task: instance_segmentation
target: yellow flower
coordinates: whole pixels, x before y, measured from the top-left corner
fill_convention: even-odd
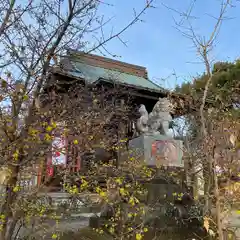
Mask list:
[[[54,122],[51,123],[51,124],[53,128],[56,128],[57,124]]]
[[[52,239],[57,239],[58,235],[57,234],[53,234],[52,237]]]
[[[118,210],[115,215],[117,217],[119,217],[121,212]]]
[[[78,144],[78,140],[76,139],[72,142],[76,145]]]
[[[16,151],[13,155],[13,158],[16,162],[18,159],[19,155],[19,151],[17,149]]]
[[[88,186],[88,182],[86,180],[82,179],[82,183],[80,187],[82,188],[80,189],[83,189],[87,187]]]
[[[76,185],[74,185],[74,186],[69,188],[69,193],[72,194],[77,194],[78,193],[78,189]]]
[[[136,235],[136,240],[142,240],[143,237],[142,234],[138,233]]]
[[[91,136],[90,135],[88,139],[91,140],[94,138],[92,135]]]
[[[46,131],[51,132],[53,128],[51,127],[53,126],[47,126]]]
[[[18,186],[16,186],[13,188],[13,192],[17,192],[20,191],[20,186],[16,185]]]
[[[237,210],[236,213],[239,214],[240,214],[240,210]]]
[[[120,188],[119,190],[121,195],[124,196],[126,196],[128,192],[123,188]]]
[[[32,136],[37,136],[35,135],[39,132],[35,129],[31,128],[29,130],[29,134]]]
[[[135,204],[135,202],[133,197],[130,197],[129,201],[129,205],[130,203],[133,207]]]
[[[130,197],[129,201],[129,205],[130,203],[133,207],[134,205],[139,203],[139,200],[138,199],[134,197]]]
[[[47,126],[49,124],[47,122],[43,122],[42,125],[43,126]]]
[[[117,178],[115,181],[117,182],[115,183],[122,184],[122,179],[121,178]]]
[[[152,176],[152,172],[150,170],[146,170],[145,173],[147,177],[151,177]]]
[[[100,193],[101,189],[100,187],[96,187],[96,192],[99,193]]]
[[[148,228],[145,227],[143,230],[144,232],[148,232]]]
[[[98,194],[102,197],[106,197],[106,192],[102,191]]]
[[[50,141],[51,140],[51,136],[49,134],[45,134],[45,139],[46,141]]]
[[[28,95],[24,95],[23,98],[24,102],[25,101],[29,99]]]

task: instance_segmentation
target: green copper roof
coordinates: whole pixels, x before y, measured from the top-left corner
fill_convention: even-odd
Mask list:
[[[147,90],[158,92],[163,91],[163,88],[162,88],[149,80],[144,78],[114,70],[107,69],[95,66],[88,65],[80,62],[75,61],[71,61],[72,69],[72,70],[68,72],[73,76],[83,78],[89,83],[94,83],[100,80],[115,82],[119,84],[127,85],[132,86],[138,88],[149,89]]]

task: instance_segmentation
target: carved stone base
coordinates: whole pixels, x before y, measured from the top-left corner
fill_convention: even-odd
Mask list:
[[[145,162],[147,166],[154,167],[158,167],[162,166],[171,167],[171,166],[178,167],[185,167],[182,160],[183,152],[183,143],[179,140],[175,140],[170,137],[158,134],[160,135],[142,135],[134,139],[129,142],[129,148],[132,156],[140,160]]]

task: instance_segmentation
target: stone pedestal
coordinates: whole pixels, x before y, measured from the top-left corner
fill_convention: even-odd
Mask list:
[[[129,142],[129,147],[131,155],[136,158],[140,160],[145,162],[147,166],[152,167],[158,167],[162,166],[171,167],[185,167],[182,160],[183,152],[183,143],[179,140],[175,140],[170,137],[164,135],[158,134],[160,135],[142,135],[134,139]]]

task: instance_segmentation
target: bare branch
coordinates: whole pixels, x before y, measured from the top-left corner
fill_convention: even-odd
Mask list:
[[[90,53],[96,50],[97,49],[98,49],[113,39],[118,37],[124,32],[138,21],[139,21],[140,16],[142,16],[149,7],[150,9],[152,2],[153,4],[153,0],[149,1],[146,5],[134,18],[130,23],[117,33],[112,35],[108,38],[106,39],[102,42],[98,44],[90,50],[86,52],[89,53]]]
[[[0,36],[5,32],[10,25],[8,25],[8,23],[10,19],[14,6],[16,2],[16,0],[11,0],[10,3],[10,5],[7,11],[2,23],[0,27]]]

